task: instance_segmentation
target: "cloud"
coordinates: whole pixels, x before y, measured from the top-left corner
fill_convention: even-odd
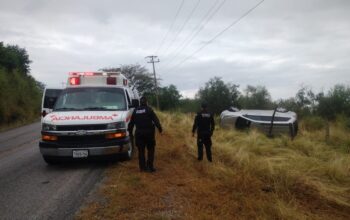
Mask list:
[[[267,1],[216,40],[194,55],[189,56],[259,1],[255,0],[240,1],[236,0],[226,1],[223,7],[212,17],[188,46],[181,48],[184,42],[194,31],[207,11],[216,3],[211,0],[201,0],[198,8],[180,33],[179,30],[197,1],[186,1],[171,32],[158,53],[161,62],[156,65],[157,72],[162,79],[162,85],[175,84],[185,96],[191,96],[212,77],[219,76],[225,81],[239,84],[242,90],[247,85],[265,85],[274,99],[292,97],[302,84],[309,85],[316,90],[326,89],[338,83],[350,84],[349,70],[350,38],[350,0],[316,0],[304,1],[300,0],[288,1],[271,0]],[[51,86],[60,86],[61,82],[66,80],[67,72],[72,71],[97,70],[101,68],[137,63],[152,68],[143,57],[153,54],[160,45],[173,20],[181,1],[163,0],[136,1],[108,0],[95,1],[91,0],[79,0],[75,1],[15,0],[10,1],[0,0],[0,40],[10,44],[15,44],[26,48],[33,62],[31,66],[33,77]],[[170,46],[172,39],[177,39]]]

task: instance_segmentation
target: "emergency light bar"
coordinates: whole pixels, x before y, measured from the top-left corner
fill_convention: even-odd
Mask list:
[[[79,85],[80,83],[80,77],[70,77],[69,80],[69,84],[72,85]]]
[[[72,86],[87,85],[111,85],[128,86],[128,80],[119,72],[69,72],[68,85]]]
[[[101,76],[104,74],[101,72],[69,72],[69,75],[72,76]]]
[[[69,72],[69,76],[115,76],[120,75],[120,72]]]

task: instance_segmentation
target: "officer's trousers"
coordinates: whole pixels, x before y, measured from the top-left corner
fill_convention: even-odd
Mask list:
[[[148,168],[152,169],[154,168],[153,164],[154,160],[155,148],[155,138],[153,133],[152,135],[146,134],[136,134],[135,137],[136,145],[138,148],[139,163],[139,167],[141,171],[145,170]],[[145,152],[147,148],[147,161],[146,163]]]
[[[198,135],[197,137],[198,155],[198,160],[202,160],[203,158],[203,145],[205,146],[207,159],[211,162],[212,160],[211,146],[212,146],[211,136],[209,135]]]

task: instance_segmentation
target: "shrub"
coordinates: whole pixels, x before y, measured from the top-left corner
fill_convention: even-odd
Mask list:
[[[341,115],[337,115],[336,120],[336,124],[340,127],[347,130],[350,130],[350,117],[347,116],[343,114],[339,114]]]
[[[310,117],[305,117],[303,121],[302,122],[302,126],[305,130],[310,131],[317,131],[323,129],[324,129],[325,125],[325,120],[318,116],[308,116]]]

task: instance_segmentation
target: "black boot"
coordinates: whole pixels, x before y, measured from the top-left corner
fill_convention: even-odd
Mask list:
[[[152,173],[157,171],[156,170],[154,167],[150,167],[149,169],[148,167],[148,172]]]

